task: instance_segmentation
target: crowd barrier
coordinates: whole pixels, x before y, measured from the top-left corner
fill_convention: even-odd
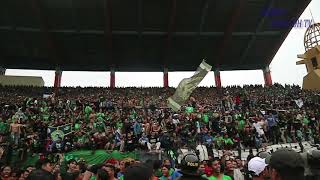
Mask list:
[[[137,151],[133,152],[121,153],[117,151],[109,152],[109,153],[103,150],[97,150],[93,153],[92,151],[88,150],[79,150],[77,151],[73,151],[68,153],[62,154],[64,160],[73,159],[84,159],[87,163],[92,164],[102,163],[106,160],[113,158],[119,160],[124,158],[129,157],[136,159],[138,159],[143,162],[149,159],[156,160],[161,160],[169,158],[163,151],[159,153],[152,153],[145,151]],[[300,147],[298,143],[288,143],[284,144],[271,145],[258,150],[254,149],[252,150],[254,155],[261,151],[265,151],[270,152],[275,151],[280,148],[291,148],[297,152],[301,151]],[[305,151],[313,150],[318,148],[311,145],[311,143],[306,141],[307,142],[302,142]],[[28,157],[26,162],[23,163],[25,166],[34,164],[38,158],[37,156],[35,157]],[[177,159],[179,163],[184,154],[189,153],[191,149],[180,149],[180,153]],[[249,153],[249,149],[242,149],[241,152],[241,159],[246,160]],[[214,157],[221,157],[223,154],[223,150],[219,150],[213,149]],[[235,157],[239,156],[238,151],[233,150],[230,151],[233,155]],[[201,153],[200,151],[200,156],[202,156]],[[196,152],[193,150],[194,154]]]
[[[297,152],[301,152],[301,148],[299,144],[300,143],[284,143],[286,144],[282,144],[270,145],[263,148],[258,149],[252,149],[253,154],[255,155],[259,152],[263,151],[271,153],[279,149],[284,148],[289,148],[294,150]],[[196,149],[198,150],[199,150],[199,155],[200,161],[209,159],[208,158],[208,152],[207,148],[203,145],[198,145]],[[177,159],[179,163],[186,154],[195,153],[197,153],[195,149],[180,149],[179,152]],[[317,147],[313,146],[310,142],[306,141],[301,143],[304,151],[308,151],[317,149]],[[246,160],[249,154],[250,149],[246,148],[247,149],[241,149],[240,154],[242,160]],[[214,158],[215,157],[217,157],[221,158],[223,154],[223,150],[212,149]],[[230,155],[234,157],[239,157],[239,150],[231,150],[228,152],[232,154]]]
[[[284,148],[289,148],[294,150],[297,152],[301,152],[301,147],[300,149],[299,143],[283,143],[285,144],[280,144],[270,145],[263,148],[260,148],[257,152],[257,149],[252,149],[254,155],[255,155],[259,152],[264,151],[271,153],[279,149]],[[312,146],[312,144],[310,142],[306,141],[304,142],[302,142],[302,144],[305,152],[306,151],[316,149],[317,149],[316,147]],[[249,154],[249,149],[247,148],[241,150],[241,158],[242,160],[246,160]],[[212,149],[215,157],[220,157],[223,155],[223,151],[221,150]],[[237,157],[239,156],[239,152],[235,150],[234,150],[232,151],[231,151],[234,156]]]

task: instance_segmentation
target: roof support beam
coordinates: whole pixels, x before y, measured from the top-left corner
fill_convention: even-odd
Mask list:
[[[220,50],[218,51],[218,55],[217,59],[214,64],[215,64],[215,67],[219,68],[221,61],[223,58],[226,51],[224,50],[228,47],[227,46],[232,38],[232,33],[237,22],[243,10],[244,6],[247,1],[248,0],[239,0],[237,6],[236,4],[235,9],[233,12],[230,20],[224,32],[224,36],[220,44]]]
[[[138,36],[137,49],[139,55],[139,59],[143,59],[144,54],[143,39],[143,8],[143,0],[138,0],[137,3],[137,32]],[[134,61],[133,63],[135,63]]]
[[[210,0],[206,0],[202,9],[202,13],[200,22],[199,31],[199,36],[200,36],[203,30],[203,25],[204,27],[206,17],[207,17],[209,5]]]
[[[78,24],[77,26],[78,22],[77,13],[77,8],[75,6],[75,0],[71,0],[71,7],[72,19],[73,27],[77,33],[78,32],[80,31]]]
[[[57,62],[61,62],[60,61],[58,54],[58,51],[56,47],[57,47],[55,43],[52,35],[49,29],[49,26],[48,19],[44,14],[44,12],[42,8],[41,7],[39,0],[32,0],[31,3],[34,15],[40,18],[41,28],[41,32],[43,32],[46,40],[47,49],[48,49],[49,58],[52,62],[53,65],[58,66]]]
[[[105,0],[104,3],[105,22],[105,26],[104,33],[106,40],[106,54],[107,60],[110,62],[107,64],[110,64],[110,68],[114,68],[114,65],[112,51],[112,15],[111,0]]]
[[[168,31],[166,41],[166,48],[167,48],[165,60],[164,64],[165,68],[169,68],[167,66],[167,60],[168,62],[171,55],[172,44],[172,40],[173,34],[175,30],[176,18],[176,8],[177,4],[176,0],[169,0],[170,3],[170,1],[172,2],[171,7],[171,13],[169,22],[168,27]]]
[[[263,31],[261,32],[256,32],[258,33],[252,32],[232,32],[231,35],[234,36],[250,36],[254,35],[259,36],[276,36],[280,35],[281,31]],[[174,32],[173,31],[172,36],[223,36],[225,32],[201,32],[199,35],[199,32]],[[106,31],[98,30],[82,30],[78,32],[74,30],[70,29],[66,29],[64,30],[51,30],[48,32],[59,33],[80,34],[89,34],[104,35]],[[135,35],[139,36],[139,33],[136,31],[112,31],[112,35]],[[144,31],[140,34],[143,36],[154,35],[167,35],[167,32],[157,31]],[[16,29],[17,31],[28,32],[41,32],[41,29],[31,28],[17,27]],[[5,30],[9,31],[13,28],[10,26],[0,26],[0,30]]]
[[[11,31],[13,35],[21,45],[21,49],[23,52],[23,54],[27,54],[27,46],[24,38],[21,33],[21,31],[17,31],[17,24],[16,17],[18,16],[13,15],[13,12],[16,12],[16,3],[15,3],[12,1],[5,1],[9,4],[5,7],[10,7],[6,9],[7,16],[9,17],[9,21],[12,26],[11,27]]]
[[[275,0],[270,0],[266,12],[259,22],[257,27],[256,28],[254,36],[253,34],[246,48],[242,54],[240,58],[240,63],[243,63],[247,57],[250,51],[250,50],[254,43],[256,39],[257,38],[256,33],[259,33],[261,30],[263,26],[265,21],[269,16],[269,14],[273,7],[274,1]]]
[[[202,9],[201,12],[199,28],[197,36],[195,36],[194,41],[194,43],[195,47],[201,47],[201,40],[200,42],[202,34],[205,23],[207,17],[210,1],[211,0],[205,0],[203,3]],[[192,48],[194,49],[190,50],[194,52],[191,54],[196,54],[196,53],[198,50],[198,48]],[[216,2],[218,1],[213,1]]]
[[[142,39],[143,25],[143,0],[138,0],[137,7],[137,17],[138,15],[137,24],[137,29],[139,38]]]

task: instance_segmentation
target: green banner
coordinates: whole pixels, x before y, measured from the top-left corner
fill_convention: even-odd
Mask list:
[[[104,150],[96,150],[93,155],[92,151],[86,150],[81,150],[79,151],[75,151],[64,154],[65,160],[68,160],[73,159],[78,160],[82,159],[86,161],[89,164],[97,164],[102,163],[109,159],[114,159],[119,160],[130,157],[135,159],[137,158],[137,154],[133,152],[122,153],[118,151],[113,151],[112,153],[108,153]]]
[[[130,158],[137,159],[139,158],[136,152],[130,152],[122,153],[118,151],[114,151],[110,153],[109,153],[104,150],[97,150],[94,152],[90,150],[78,150],[80,151],[75,151],[69,152],[64,154],[64,160],[67,161],[71,159],[80,160],[80,159],[86,161],[86,163],[91,165],[96,164],[102,163],[109,159],[113,159],[120,160],[130,157]],[[36,161],[40,158],[36,156],[35,157],[29,156],[28,156],[29,158],[23,164],[24,168],[25,167],[29,165],[35,165]]]

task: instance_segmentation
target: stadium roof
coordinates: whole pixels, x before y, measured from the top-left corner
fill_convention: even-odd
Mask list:
[[[182,71],[195,70],[203,58],[215,68],[223,70],[239,70],[260,69],[268,65],[271,61],[292,27],[289,23],[297,20],[311,0],[30,0],[26,1],[14,0],[6,0],[0,3],[0,65],[6,68],[12,68],[53,70],[58,67],[62,70],[82,70],[107,71],[113,68],[118,71],[162,71],[165,66],[171,71]]]

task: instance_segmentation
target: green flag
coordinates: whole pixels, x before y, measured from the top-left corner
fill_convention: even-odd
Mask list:
[[[76,123],[74,127],[76,130],[80,129],[80,124]]]
[[[195,110],[194,109],[193,107],[186,107],[186,112],[191,113]]]
[[[90,106],[86,106],[84,112],[85,110],[85,112],[87,115],[91,113],[93,111],[91,107]]]
[[[203,117],[203,121],[206,123],[210,122],[209,121],[209,116],[206,114],[204,114]]]

